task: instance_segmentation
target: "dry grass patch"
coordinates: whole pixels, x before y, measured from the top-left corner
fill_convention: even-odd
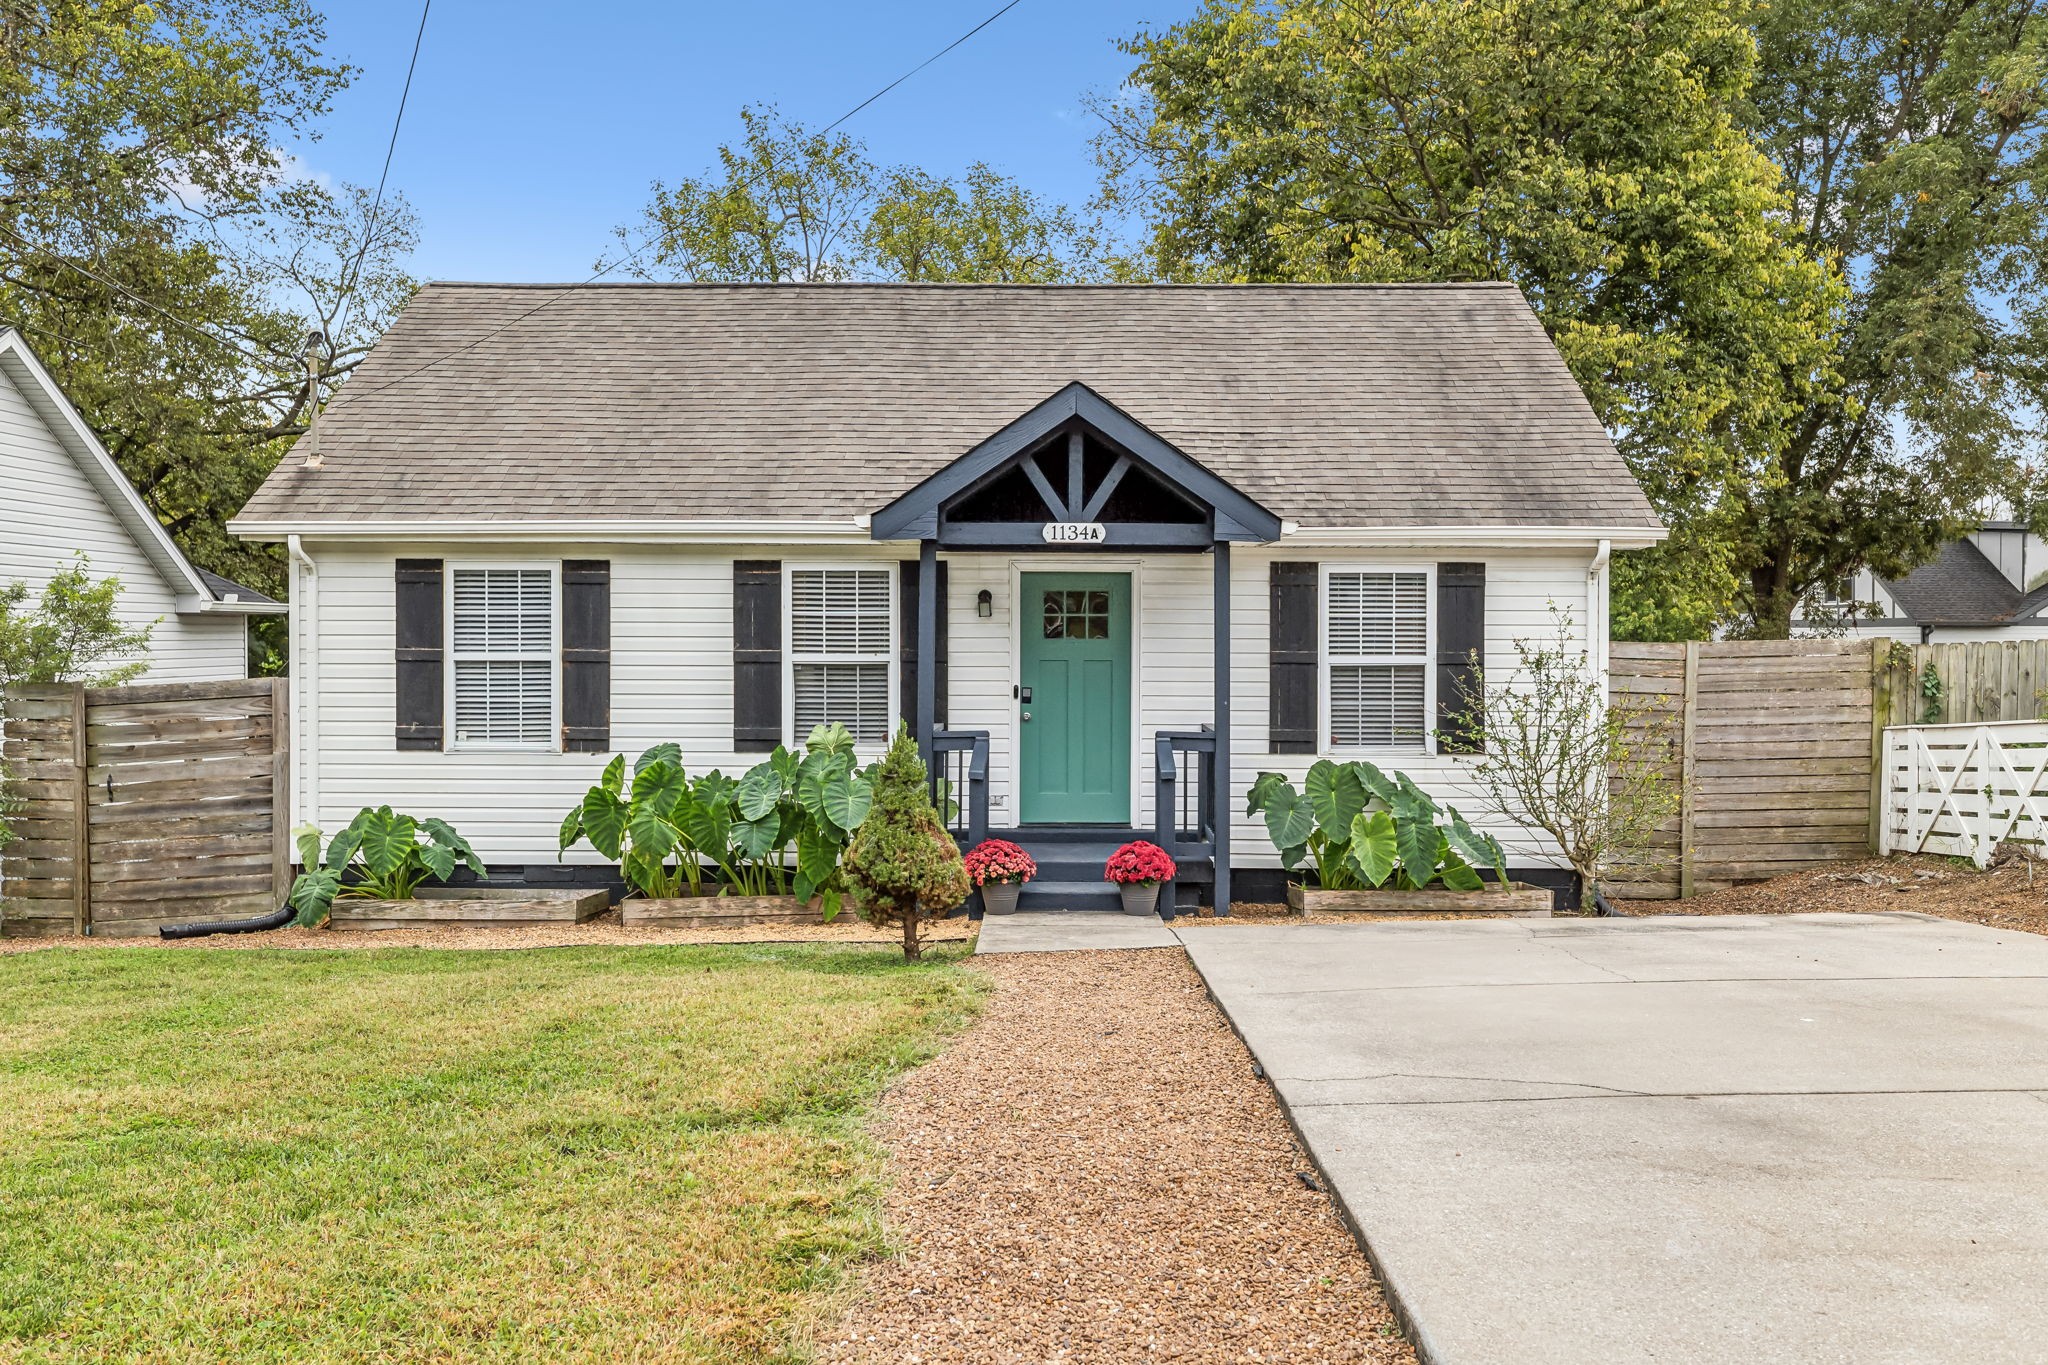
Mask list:
[[[995,986],[980,1024],[892,1092],[883,1110],[893,1181],[884,1207],[902,1254],[872,1273],[858,1306],[821,1350],[828,1362],[1022,1363],[1160,1361],[1413,1362],[1363,1257],[1324,1195],[1297,1178],[1310,1170],[1272,1096],[1180,951],[1011,954],[974,960]]]
[[[1987,871],[1979,871],[1969,860],[1926,855],[1860,860],[1721,890],[1684,901],[1634,901],[1625,906],[1635,915],[1678,914],[1694,915],[1841,912],[1911,911],[2000,928],[2048,934],[2048,864],[2015,853],[2000,856]]]
[[[892,950],[816,948],[321,953],[76,951],[22,954],[0,961],[0,1084],[8,1096],[8,1141],[0,1150],[0,1358],[24,1360],[658,1359],[711,1362],[795,1359],[849,1267],[877,1254],[879,1153],[866,1134],[865,1105],[888,1080],[925,1057],[973,1011],[981,985],[951,960],[907,967]]]

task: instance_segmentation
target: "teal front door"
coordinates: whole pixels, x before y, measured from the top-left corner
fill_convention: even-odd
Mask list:
[[[1127,826],[1130,819],[1130,714],[1131,644],[1130,578],[1128,574],[1030,573],[1021,576],[1020,629],[1020,820],[1025,823],[1093,823]]]

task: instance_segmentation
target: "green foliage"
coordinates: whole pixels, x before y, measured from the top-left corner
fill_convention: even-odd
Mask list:
[[[149,5],[6,0],[0,18],[0,323],[19,326],[156,515],[198,564],[277,595],[284,587],[279,547],[239,542],[224,528],[307,422],[304,342],[314,328],[328,334],[327,371],[349,373],[413,286],[398,265],[416,240],[415,219],[401,197],[388,194],[373,226],[366,192],[308,178],[281,149],[311,138],[352,72],[324,56],[324,20],[311,0],[159,0]]]
[[[929,795],[927,770],[906,727],[902,727],[873,774],[873,805],[846,853],[843,870],[863,915],[871,923],[901,925],[905,958],[921,957],[920,922],[941,917],[964,902],[971,890],[960,852],[944,827]]]
[[[1839,376],[1833,400],[1802,414],[1781,454],[1747,500],[1738,539],[1748,548],[1748,603],[1757,633],[1778,636],[1795,604],[1835,578],[1864,566],[1897,578],[1979,519],[1983,502],[1995,496],[2023,517],[2040,517],[2041,374],[2048,357],[2048,300],[2041,263],[2048,258],[2048,205],[2038,188],[2048,167],[2048,16],[2029,0],[1926,7],[1885,0],[1782,0],[1750,9],[1758,56],[1740,120],[1784,174],[1792,198],[1788,220],[1808,257],[1844,263],[1854,291],[1828,366]]]
[[[135,629],[118,618],[119,579],[112,577],[92,581],[86,556],[81,551],[72,564],[51,577],[35,600],[26,582],[17,580],[0,588],[0,689],[23,684],[84,682],[92,686],[115,686],[139,676],[148,669],[147,648],[155,623]]]
[[[1939,724],[1943,720],[1945,697],[1945,684],[1931,659],[1922,669],[1919,679],[1919,688],[1923,701],[1920,724]]]
[[[1149,266],[1163,278],[1268,281],[1508,280],[1519,286],[1675,536],[1672,549],[1643,557],[1618,584],[1617,623],[1653,634],[1687,633],[1740,607],[1752,504],[1778,479],[1781,459],[1803,421],[1836,400],[1835,347],[1846,292],[1836,270],[1801,245],[1778,171],[1735,123],[1753,78],[1754,42],[1732,0],[1480,0],[1476,3],[1206,0],[1189,20],[1131,38],[1133,99],[1100,102],[1108,127],[1099,144],[1112,203],[1150,219]]]
[[[750,895],[793,893],[802,900],[820,897],[827,921],[839,913],[846,890],[839,863],[850,838],[866,817],[873,799],[870,780],[856,770],[853,739],[842,725],[814,727],[801,760],[783,747],[735,781],[715,770],[691,780],[683,770],[679,746],[659,744],[639,756],[628,784],[623,754],[613,758],[584,799],[563,818],[558,843],[563,852],[586,839],[601,855],[619,862],[627,882],[650,899],[701,894],[705,863],[718,870],[722,892]]]
[[[1505,854],[1494,837],[1475,830],[1455,808],[1442,808],[1404,773],[1386,774],[1371,763],[1319,760],[1308,769],[1299,792],[1282,773],[1259,773],[1249,792],[1247,814],[1262,814],[1285,868],[1293,869],[1306,857],[1312,863],[1317,885],[1330,890],[1377,888],[1392,883],[1398,889],[1418,889],[1437,883],[1451,889],[1477,891],[1484,885],[1476,868],[1490,868],[1501,883],[1506,883]]]
[[[1087,277],[1098,252],[1097,228],[978,162],[957,182],[912,167],[876,168],[862,143],[844,134],[813,133],[780,117],[771,107],[742,109],[743,141],[721,146],[715,173],[657,185],[638,229],[618,233],[623,242],[646,232],[656,244],[649,273],[703,281],[798,283],[843,280],[1052,282]]]
[[[486,866],[467,841],[453,827],[436,817],[417,819],[385,807],[365,808],[321,851],[321,832],[310,824],[297,830],[297,845],[303,870],[289,894],[289,902],[298,912],[296,923],[313,928],[326,920],[333,901],[339,894],[385,900],[411,899],[418,885],[429,877],[446,882],[459,867],[466,867],[480,877],[486,875]]]

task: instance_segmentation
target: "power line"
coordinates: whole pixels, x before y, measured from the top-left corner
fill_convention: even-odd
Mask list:
[[[343,278],[343,291],[336,334],[345,334],[348,316],[364,262],[372,242],[415,72],[431,7],[431,0],[424,0],[413,47],[371,210],[367,218],[362,242],[355,262]]]
[[[364,396],[370,396],[408,380],[445,361],[467,352],[540,312],[572,293],[593,283],[639,257],[653,243],[651,238],[614,263],[602,266],[585,280],[564,287],[533,307],[471,341],[370,389]],[[1020,4],[1022,0],[1009,1],[966,32],[820,129],[819,137],[832,131],[950,52],[957,48]],[[749,178],[742,187],[752,188],[753,178]]]
[[[973,37],[1019,4],[1023,0],[1011,0],[1005,5],[949,44],[823,128],[819,136],[828,133]]]

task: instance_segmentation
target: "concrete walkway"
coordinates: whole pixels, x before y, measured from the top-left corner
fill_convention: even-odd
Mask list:
[[[1155,917],[1140,917],[1100,911],[1022,911],[1011,914],[984,916],[975,953],[1046,952],[1180,947],[1180,940],[1165,922]]]
[[[2048,939],[1903,914],[1210,928],[1181,935],[1198,969],[1264,1067],[1379,1265],[1426,1361],[1454,1365],[1827,1362],[2042,1362],[2048,1353]]]

